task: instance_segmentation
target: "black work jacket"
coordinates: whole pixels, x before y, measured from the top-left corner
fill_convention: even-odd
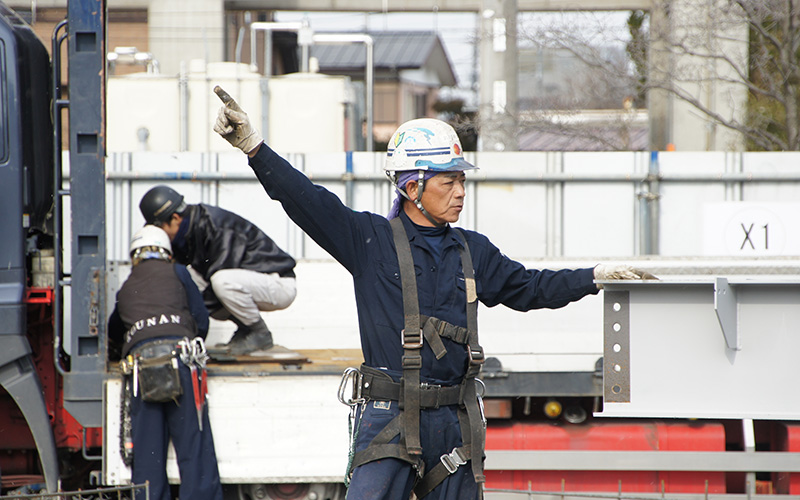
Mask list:
[[[367,212],[356,212],[344,205],[336,195],[313,183],[263,143],[258,153],[248,161],[270,197],[280,202],[291,219],[353,275],[363,355],[368,366],[386,369],[397,377],[402,371],[401,331],[404,327],[402,292],[398,260],[389,221],[383,216]],[[519,311],[541,308],[558,308],[587,295],[598,293],[591,268],[559,271],[526,269],[523,265],[505,256],[483,234],[463,229],[473,259],[478,299],[488,307],[502,304]],[[408,235],[415,267],[421,314],[439,318],[458,326],[466,327],[466,287],[458,249],[461,244],[453,229],[448,228],[438,261],[415,225],[402,211],[400,216]],[[427,343],[422,348],[421,380],[453,386],[462,380],[467,366],[466,347],[443,338],[448,353],[438,361]]]
[[[208,281],[215,272],[224,269],[245,269],[269,274],[276,273],[283,277],[294,277],[295,260],[255,225],[238,215],[218,207],[204,204],[189,205],[188,213],[184,216],[189,218],[188,229],[184,235],[185,247],[173,247],[176,260],[183,264],[190,265]]]

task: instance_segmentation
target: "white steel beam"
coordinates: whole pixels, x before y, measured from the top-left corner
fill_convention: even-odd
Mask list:
[[[597,416],[632,417],[760,419],[767,420],[794,420],[800,417],[800,401],[792,396],[792,385],[800,376],[796,355],[800,348],[797,326],[800,322],[800,280],[795,276],[775,276],[766,277],[735,277],[705,276],[692,279],[654,281],[604,282],[604,408]]]
[[[548,492],[532,490],[510,490],[485,488],[485,500],[601,500],[605,499],[622,500],[664,500],[664,493],[630,492],[609,493],[597,492],[578,492],[574,491],[556,492]],[[669,493],[669,500],[775,500],[775,494],[740,494],[722,493],[718,494],[708,493]],[[800,500],[800,495],[781,495],[780,500]]]
[[[742,472],[760,471],[781,472],[800,472],[800,453],[782,452],[735,452],[727,451],[715,452],[693,451],[577,451],[547,450],[486,450],[485,470],[586,471],[663,471]]]

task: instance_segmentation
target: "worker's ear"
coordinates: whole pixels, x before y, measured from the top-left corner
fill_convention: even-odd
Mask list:
[[[406,192],[411,200],[416,200],[417,198],[419,185],[417,180],[412,180],[407,182],[406,187]]]

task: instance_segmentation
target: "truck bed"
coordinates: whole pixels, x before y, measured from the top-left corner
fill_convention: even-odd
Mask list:
[[[240,361],[211,361],[208,366],[209,413],[222,484],[275,483],[335,483],[342,482],[347,465],[349,408],[338,401],[337,392],[343,370],[350,366],[358,367],[362,361],[361,350],[351,349],[298,350],[290,358],[277,361],[266,356],[249,356]],[[121,376],[113,372],[106,381],[104,406],[106,459],[103,473],[105,484],[123,484],[130,480],[130,470],[123,463],[119,451]],[[179,477],[174,451],[170,446],[167,468],[169,480],[178,483]],[[279,349],[281,354],[289,354],[288,350]]]

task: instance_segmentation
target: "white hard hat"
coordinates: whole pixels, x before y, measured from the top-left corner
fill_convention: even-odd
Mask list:
[[[170,239],[166,232],[162,229],[153,225],[145,225],[134,234],[130,243],[130,255],[132,256],[136,250],[145,247],[158,247],[163,249],[171,255],[172,253]]]
[[[395,132],[389,141],[385,166],[386,172],[394,172],[418,170],[427,170],[443,172],[448,171],[461,171],[478,168],[464,159],[461,143],[453,127],[439,119],[424,118],[409,121],[401,125]]]

